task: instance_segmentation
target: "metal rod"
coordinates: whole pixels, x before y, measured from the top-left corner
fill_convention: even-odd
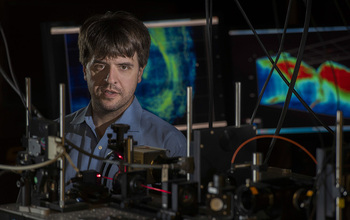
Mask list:
[[[31,79],[27,77],[26,79],[25,77],[26,91],[26,137],[29,138],[30,136],[30,127],[31,109]]]
[[[192,87],[188,86],[190,87],[187,87],[187,157],[190,157],[190,147],[192,139],[192,118],[193,114],[192,107]],[[190,176],[188,173],[187,175],[187,179],[189,182],[190,178]]]
[[[128,163],[134,163],[134,153],[133,140],[132,136],[128,136],[127,141],[127,149],[128,149],[127,151]],[[130,171],[133,169],[130,167],[128,167],[128,171]]]
[[[27,172],[26,172],[22,175],[21,179],[22,183],[21,190],[21,199],[22,197],[21,204],[23,206],[31,206],[31,181],[29,176]],[[30,136],[30,128],[31,108],[31,79],[29,78],[25,78],[26,94],[26,137],[29,142]],[[26,161],[28,156],[27,154],[25,155],[26,159],[25,159]]]
[[[241,124],[241,84],[240,82],[236,82],[235,85],[235,124],[238,128]]]
[[[253,182],[256,182],[261,180],[261,174],[258,168],[258,166],[262,165],[263,160],[262,159],[262,154],[260,153],[253,153],[253,164],[254,166],[252,170],[253,172],[252,176],[253,178]]]
[[[64,132],[65,124],[65,92],[65,84],[61,84],[59,85],[60,93],[60,119],[59,117],[60,123],[60,136],[62,140],[62,145],[64,145],[64,136],[65,130]]]
[[[190,145],[192,137],[191,138],[192,132],[192,87],[187,87],[187,156],[190,156]]]
[[[336,187],[338,191],[339,192],[340,192],[342,181],[342,155],[343,129],[343,115],[341,111],[337,111],[337,115],[336,120],[337,120],[336,129],[336,178],[335,183],[336,181]],[[342,199],[341,195],[338,195],[336,199],[336,218],[337,220],[341,220],[342,218]]]
[[[60,95],[60,136],[62,145],[64,146],[65,142],[65,129],[64,131],[65,125],[65,84],[61,84],[59,85]],[[60,181],[59,186],[60,184],[60,192],[59,190],[60,197],[59,195],[60,199],[59,204],[60,208],[64,208],[65,206],[65,163],[63,155],[59,160],[60,168]]]

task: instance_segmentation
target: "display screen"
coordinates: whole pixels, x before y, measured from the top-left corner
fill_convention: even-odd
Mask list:
[[[324,27],[322,28],[310,28],[298,75],[294,89],[319,118],[331,126],[335,125],[336,110],[341,110],[346,121],[350,118],[350,57],[348,53],[350,45],[350,37],[345,27]],[[261,47],[251,30],[241,30],[237,31],[230,31],[230,38],[234,77],[236,81],[242,81],[242,86],[247,85],[244,102],[247,108],[243,120],[249,121],[257,102],[259,96],[273,66],[271,61]],[[290,82],[300,49],[300,43],[303,29],[288,29],[281,54],[276,63],[276,57],[279,50],[283,30],[265,29],[257,31],[259,38],[284,77]],[[263,94],[257,113],[256,122],[260,128],[274,128],[277,124],[281,110],[285,102],[288,89],[287,84],[283,81],[278,72],[274,70]],[[310,127],[310,132],[316,132],[320,130],[312,128],[320,126],[294,94],[293,94],[288,107],[289,112],[284,123],[284,127],[291,128],[297,132],[295,128],[300,128],[299,130],[305,132],[306,127]]]

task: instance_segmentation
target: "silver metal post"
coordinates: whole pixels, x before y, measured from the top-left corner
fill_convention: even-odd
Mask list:
[[[126,161],[130,164],[134,163],[134,151],[133,140],[132,136],[128,136],[127,139],[127,155],[128,161]],[[128,167],[128,171],[134,170],[133,169],[132,167]]]
[[[30,135],[30,128],[31,108],[31,79],[29,78],[25,78],[26,92],[26,137],[29,141]],[[26,207],[31,205],[31,184],[30,182],[26,177],[23,184],[21,187],[21,193],[22,199],[21,203],[22,207]]]
[[[30,128],[31,109],[31,79],[27,77],[26,79],[25,77],[26,91],[26,137],[29,138],[30,136],[30,131],[29,126]]]
[[[60,94],[60,137],[62,142],[62,146],[64,146],[65,142],[65,130],[64,132],[65,124],[65,86],[64,84],[60,84],[59,86]],[[59,160],[60,168],[60,184],[59,182],[60,188],[60,192],[59,190],[60,195],[60,199],[59,204],[60,208],[64,208],[65,206],[65,163],[63,155]]]
[[[341,189],[342,179],[342,148],[343,136],[342,138],[343,132],[343,115],[341,111],[337,111],[337,115],[336,120],[337,120],[336,129],[336,181],[335,179],[336,187],[336,188],[339,193]],[[338,195],[336,199],[336,218],[337,220],[341,220],[342,218],[342,209],[343,203],[341,195]]]
[[[262,165],[263,160],[262,159],[262,154],[260,153],[253,153],[253,165],[255,165],[255,166],[252,171],[253,171],[252,178],[253,176],[253,182],[256,182],[261,180],[261,173],[257,168],[257,166]]]
[[[192,87],[188,86],[190,87],[187,87],[187,157],[190,157],[190,146],[192,138],[192,102]],[[190,174],[187,174],[187,179],[189,182],[190,178]]]
[[[238,128],[241,124],[241,84],[240,82],[236,82],[235,85],[235,124]]]
[[[60,119],[59,117],[60,123],[60,136],[62,140],[62,144],[64,145],[64,136],[65,130],[64,132],[65,124],[65,92],[65,84],[61,84],[59,85],[60,93]]]
[[[192,87],[187,87],[187,156],[190,156],[190,145],[191,141],[192,127]]]

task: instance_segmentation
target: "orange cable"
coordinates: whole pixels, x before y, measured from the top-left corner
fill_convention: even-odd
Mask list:
[[[264,138],[275,138],[284,140],[289,142],[292,143],[297,146],[309,155],[312,160],[313,160],[316,165],[317,163],[317,162],[315,158],[306,148],[294,141],[285,137],[273,135],[262,135],[260,136],[256,136],[247,140],[240,145],[236,150],[233,155],[231,162],[231,164],[233,164],[238,153],[241,149],[244,146],[248,143],[254,140]]]

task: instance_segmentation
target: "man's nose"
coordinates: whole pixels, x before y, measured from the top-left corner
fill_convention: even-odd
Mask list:
[[[108,73],[107,72],[106,78],[104,79],[107,83],[108,82],[110,74]]]
[[[112,68],[109,68],[108,72],[106,76],[105,81],[110,84],[116,84],[118,80],[117,71]]]

